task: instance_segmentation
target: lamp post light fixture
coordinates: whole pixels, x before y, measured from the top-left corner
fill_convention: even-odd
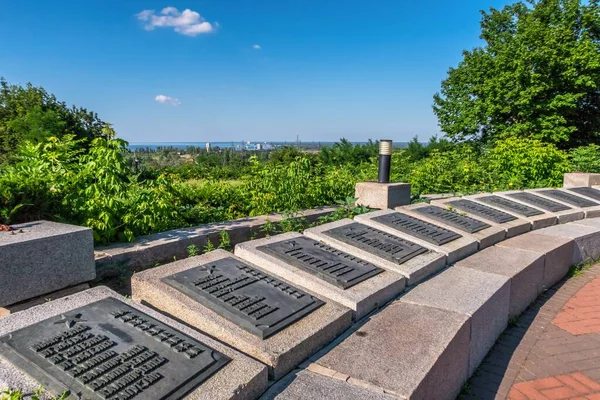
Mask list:
[[[391,158],[392,150],[392,140],[379,140],[379,158],[378,181],[380,183],[389,183],[390,179]]]

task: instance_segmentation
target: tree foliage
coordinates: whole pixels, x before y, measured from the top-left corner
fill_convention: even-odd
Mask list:
[[[450,138],[457,141],[473,139],[485,142],[508,136],[527,137],[557,144],[564,149],[600,141],[600,7],[597,0],[528,0],[485,12],[481,21],[481,38],[486,44],[463,53],[463,59],[456,68],[451,68],[442,84],[441,91],[434,96],[434,111],[438,118],[441,129]]]
[[[71,135],[76,139],[87,139],[82,144],[91,142],[95,137],[101,136],[104,123],[96,113],[75,106],[69,107],[63,102],[58,101],[56,97],[41,87],[35,87],[29,83],[25,86],[12,85],[0,77],[0,163],[12,158],[20,144],[26,141],[33,143],[40,143],[51,137],[61,137],[65,135]]]

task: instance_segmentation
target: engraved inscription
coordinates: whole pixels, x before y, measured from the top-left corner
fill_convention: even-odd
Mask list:
[[[194,339],[113,298],[108,298],[78,309],[75,313],[48,319],[0,338],[0,354],[32,377],[49,390],[59,394],[67,388],[74,397],[89,399],[164,399],[183,396],[200,384],[228,362],[228,358]]]
[[[500,224],[518,219],[515,216],[493,208],[469,200],[461,199],[448,202],[447,204],[452,207],[457,209],[480,217],[494,222]]]
[[[190,297],[254,334],[264,339],[270,336],[313,311],[325,303],[305,292],[292,286],[233,257],[228,257],[180,272],[162,279],[166,283],[176,288]]]
[[[324,234],[348,244],[359,248],[395,263],[401,264],[421,254],[428,252],[428,250],[419,245],[392,235],[388,233],[359,223],[353,222],[354,223],[324,231]]]
[[[361,282],[382,272],[383,270],[363,260],[306,237],[302,236],[292,239],[272,243],[256,248],[294,266],[312,274],[343,289],[347,289]]]
[[[560,190],[553,189],[549,190],[543,190],[539,192],[547,196],[574,206],[582,208],[586,208],[590,207],[599,206],[600,204],[582,197]]]
[[[415,209],[415,211],[428,217],[435,220],[453,227],[468,233],[474,233],[490,227],[490,225],[479,220],[437,207],[433,206],[427,206]]]
[[[477,200],[501,209],[516,213],[516,214],[528,217],[544,214],[542,211],[502,197],[493,195],[488,196],[480,197]]]
[[[424,240],[435,245],[442,245],[453,241],[462,237],[460,234],[408,215],[396,212],[392,213],[386,214],[374,218],[374,220],[400,231]]]
[[[573,188],[567,189],[573,192],[590,198],[595,200],[600,201],[600,190],[590,187],[576,187],[578,188]]]
[[[539,196],[537,196],[531,193],[523,192],[519,192],[515,193],[508,194],[508,196],[515,199],[538,207],[544,210],[552,212],[558,212],[568,210],[572,208],[567,206]]]

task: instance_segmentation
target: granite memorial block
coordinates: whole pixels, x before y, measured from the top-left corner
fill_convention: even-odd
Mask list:
[[[527,192],[570,207],[583,215],[583,217],[578,219],[600,217],[600,203],[599,201],[584,194],[568,189],[551,189],[546,188],[542,189],[535,189],[527,190]],[[589,196],[594,189],[592,188],[586,188]]]
[[[235,249],[235,254],[302,289],[314,294],[322,298],[332,300],[353,310],[355,319],[359,319],[367,313],[389,301],[404,289],[405,279],[400,275],[384,270],[367,261],[297,233],[288,233],[271,237],[238,244]]]
[[[595,202],[568,192],[557,189],[547,189],[545,190],[540,190],[539,193],[546,196],[572,205],[576,207],[581,208],[595,207],[600,206],[600,203]]]
[[[577,187],[575,188],[569,188],[568,190],[580,196],[588,198],[596,201],[600,201],[600,190],[590,187]]]
[[[484,204],[469,200],[456,197],[441,199],[431,201],[431,204],[440,207],[446,208],[450,210],[454,210],[462,214],[485,221],[492,226],[497,226],[505,230],[507,238],[515,236],[526,232],[531,229],[531,223],[514,215],[510,214],[498,209],[493,208]]]
[[[329,304],[299,288],[223,250],[218,250],[201,256],[188,258],[137,274],[132,278],[132,291],[134,300],[149,304],[226,343],[254,357],[268,365],[273,379],[278,379],[331,340],[351,324],[351,310],[333,303]]]
[[[407,278],[407,284],[412,285],[424,278],[444,267],[446,263],[446,258],[444,254],[434,252],[418,244],[372,227],[355,222],[349,218],[308,229],[303,233],[308,237],[325,243],[362,259],[387,270],[401,274]]]
[[[579,220],[585,218],[584,212],[580,209],[569,206],[565,204],[537,194],[529,191],[509,191],[495,193],[493,194],[526,206],[532,206],[550,215],[554,215],[560,224]]]
[[[448,227],[444,227],[437,223],[428,222],[422,218],[418,218],[408,214],[408,212],[413,213],[413,211],[400,212],[391,210],[381,210],[356,216],[354,221],[364,224],[414,243],[447,256],[447,263],[451,264],[476,252],[479,246],[478,240],[473,236],[466,233],[462,234]],[[406,210],[407,207],[403,207],[402,210]]]
[[[534,230],[558,224],[558,219],[556,215],[552,213],[547,213],[542,210],[537,208],[500,195],[487,193],[467,196],[462,199],[470,201],[496,209],[505,213],[510,214],[522,220],[529,222],[531,226],[530,230]]]
[[[173,399],[186,397],[195,398],[201,393],[212,398],[233,398],[236,391],[242,390],[248,395],[257,396],[266,386],[266,369],[258,363],[174,322],[149,310],[138,308],[105,288],[95,288],[64,299],[60,299],[4,318],[0,331],[0,388],[6,385],[25,390],[35,382],[54,395],[66,394],[71,398],[100,399]],[[224,385],[223,378],[231,381]]]
[[[424,221],[448,230],[454,231],[466,237],[477,241],[479,249],[486,248],[499,242],[506,237],[506,233],[505,229],[494,226],[478,218],[474,218],[456,211],[455,210],[422,203],[398,208],[395,210],[397,211]]]
[[[8,306],[23,301],[93,280],[96,276],[92,230],[88,228],[46,221],[37,221],[12,226],[13,231],[0,231],[0,252],[1,258],[0,275],[11,279],[0,279],[0,307]]]

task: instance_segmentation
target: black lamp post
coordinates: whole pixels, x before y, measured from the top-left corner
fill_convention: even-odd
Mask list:
[[[392,140],[380,140],[379,145],[379,159],[378,182],[381,183],[389,183],[390,177],[391,160],[392,148]]]

